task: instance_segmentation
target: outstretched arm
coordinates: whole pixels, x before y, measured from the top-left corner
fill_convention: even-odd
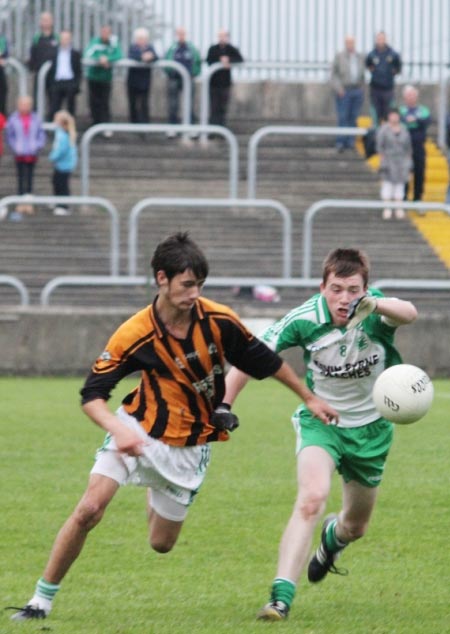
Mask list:
[[[289,364],[284,361],[278,371],[272,376],[281,382],[293,391],[302,399],[314,416],[320,419],[323,423],[328,424],[332,422],[338,422],[339,416],[337,412],[324,401],[316,396],[299,378]],[[226,378],[226,390],[224,398],[225,403],[232,405],[240,392],[243,389],[250,377],[246,374],[234,367],[232,367]]]

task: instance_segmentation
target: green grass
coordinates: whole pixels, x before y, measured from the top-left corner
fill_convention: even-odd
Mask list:
[[[271,380],[248,385],[235,406],[242,423],[230,442],[215,445],[212,463],[201,493],[191,509],[176,548],[169,555],[157,555],[147,545],[144,491],[131,487],[120,490],[102,522],[90,536],[82,554],[65,579],[48,621],[16,624],[9,620],[10,612],[0,612],[0,633],[39,632],[46,626],[54,634],[208,634],[266,632],[270,629],[306,634],[443,634],[449,630],[450,549],[448,545],[449,513],[448,469],[450,382],[435,381],[436,398],[430,414],[416,425],[398,428],[369,533],[345,552],[341,563],[351,571],[348,577],[331,577],[314,587],[302,579],[289,620],[279,625],[255,622],[255,613],[268,598],[268,590],[275,571],[279,538],[291,511],[295,495],[294,435],[289,420],[297,400],[282,386]],[[79,379],[43,379],[1,378],[0,387],[2,414],[0,429],[1,476],[0,551],[0,607],[26,603],[45,564],[53,538],[84,490],[96,447],[101,443],[104,434],[83,415],[78,404]],[[338,510],[341,486],[335,477],[328,510]],[[126,386],[120,385],[114,403],[125,393]]]

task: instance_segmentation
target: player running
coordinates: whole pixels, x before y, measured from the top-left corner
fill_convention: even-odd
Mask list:
[[[263,332],[262,339],[278,352],[296,346],[302,347],[307,371],[307,384],[314,393],[334,408],[339,414],[338,424],[323,424],[309,408],[307,403],[298,407],[292,419],[297,433],[298,493],[294,508],[280,544],[278,566],[269,601],[258,614],[259,619],[274,621],[286,619],[294,598],[297,582],[308,561],[315,527],[324,511],[330,490],[332,476],[335,469],[341,474],[343,482],[343,498],[341,512],[326,517],[323,525],[320,544],[308,565],[308,580],[316,584],[329,572],[340,573],[335,564],[337,557],[348,544],[364,535],[374,506],[386,459],[392,442],[393,424],[379,416],[372,400],[372,390],[375,380],[385,368],[402,361],[393,344],[395,327],[413,322],[417,315],[415,307],[409,302],[393,298],[384,298],[380,292],[368,288],[369,263],[364,253],[353,249],[337,249],[329,254],[324,263],[320,292]],[[239,370],[232,368],[226,379],[225,403],[232,404],[248,378]]]
[[[237,417],[222,403],[225,390],[225,360],[258,379],[273,375],[297,393],[315,415],[324,422],[336,416],[337,412],[308,389],[298,378],[293,370],[274,352],[250,333],[228,307],[200,297],[201,290],[208,272],[208,264],[202,252],[185,234],[179,233],[168,238],[157,247],[152,260],[153,273],[158,287],[158,293],[152,305],[140,311],[119,327],[94,365],[81,391],[84,412],[108,434],[99,451],[84,495],[58,534],[42,577],[38,580],[34,595],[24,608],[17,608],[11,618],[16,621],[45,618],[49,613],[61,582],[81,551],[89,532],[98,524],[120,485],[129,483],[149,487],[148,508],[150,545],[158,552],[167,554],[175,545],[190,505],[204,478],[209,461],[212,442],[228,440],[229,435],[238,425]],[[121,407],[114,415],[106,404],[115,385],[123,378],[137,371],[141,373],[140,384],[123,399]]]

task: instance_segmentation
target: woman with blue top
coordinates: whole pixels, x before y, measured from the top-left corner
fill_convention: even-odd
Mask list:
[[[54,114],[54,122],[56,126],[54,141],[49,157],[54,166],[54,171],[52,180],[54,196],[70,196],[70,191],[69,183],[71,174],[75,168],[77,163],[76,130],[75,121],[72,115],[63,109]],[[58,204],[53,210],[54,216],[63,216],[70,215],[71,211],[66,204]]]

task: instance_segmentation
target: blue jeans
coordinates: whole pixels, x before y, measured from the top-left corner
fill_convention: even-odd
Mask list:
[[[361,110],[364,97],[363,89],[359,88],[350,88],[352,89],[347,89],[342,97],[336,95],[336,108],[339,127],[356,127],[357,118]],[[336,138],[336,146],[350,148],[354,147],[354,137],[341,135]]]

